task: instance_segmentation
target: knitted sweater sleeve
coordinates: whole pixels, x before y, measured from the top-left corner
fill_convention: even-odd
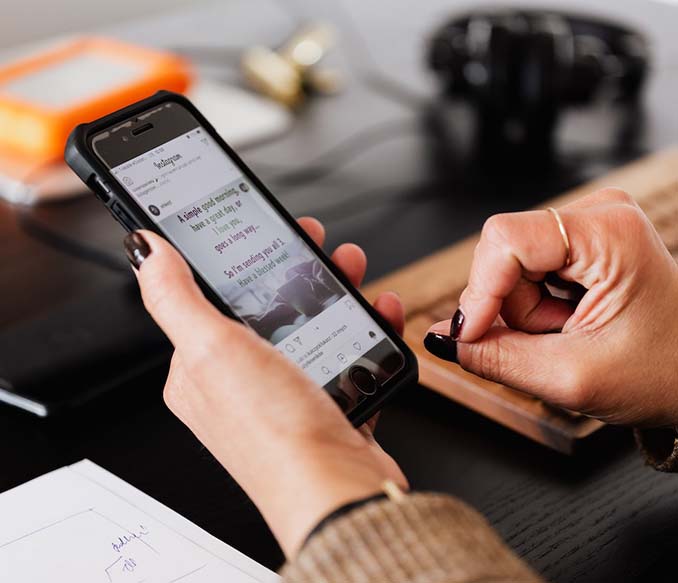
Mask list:
[[[400,502],[383,499],[371,502],[331,521],[312,537],[294,561],[284,566],[281,575],[286,583],[544,583],[541,579],[507,547],[481,515],[459,500],[445,495],[420,493],[410,495]]]

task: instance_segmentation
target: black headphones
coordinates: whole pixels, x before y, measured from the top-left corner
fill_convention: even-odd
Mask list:
[[[428,51],[428,63],[441,79],[446,95],[464,97],[474,104],[485,126],[505,128],[509,121],[522,128],[522,137],[547,136],[551,134],[561,110],[566,107],[587,104],[600,95],[616,102],[636,103],[648,71],[650,57],[649,44],[644,35],[620,25],[553,11],[510,10],[479,11],[453,19],[442,27],[432,38]]]

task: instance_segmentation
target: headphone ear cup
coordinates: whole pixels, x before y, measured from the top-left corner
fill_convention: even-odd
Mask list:
[[[551,31],[558,29],[552,23],[531,18],[523,14],[512,14],[493,26],[489,47],[488,71],[490,72],[485,103],[496,120],[504,123],[513,121],[527,133],[542,129],[550,130],[558,112],[557,80],[561,65],[557,53],[557,36]]]
[[[620,99],[626,101],[632,101],[637,100],[646,79],[648,71],[650,59],[650,49],[647,41],[642,35],[638,34],[628,33],[622,40],[626,70],[623,78],[620,82]]]
[[[515,136],[518,142],[523,132],[525,140],[546,138],[554,128],[559,112],[568,105],[582,105],[591,102],[600,89],[606,89],[604,96],[609,98],[612,93],[620,100],[633,102],[639,95],[647,75],[650,59],[649,43],[643,35],[625,27],[612,23],[555,11],[521,10],[482,10],[452,21],[444,26],[436,36],[429,50],[429,63],[442,79],[448,92],[465,96],[475,107],[482,125],[489,130],[490,135],[502,133]]]
[[[495,114],[504,115],[512,108],[513,94],[513,64],[515,60],[516,38],[512,29],[503,22],[494,20],[491,25],[491,30],[484,63],[487,79],[482,91],[481,99],[489,110]]]
[[[446,26],[437,34],[432,39],[429,46],[427,59],[430,67],[442,80],[446,91],[451,94],[461,94],[466,91],[467,85],[464,74],[464,69],[469,60],[466,44],[466,32],[468,19],[460,21],[456,21]]]
[[[555,45],[553,35],[539,31],[535,31],[525,38],[525,42],[520,73],[519,96],[521,107],[527,117],[535,115],[540,117],[545,111],[554,109],[554,104],[556,100],[555,89],[555,75],[558,64],[555,53]]]
[[[568,104],[577,105],[582,105],[587,103],[591,100],[598,89],[605,74],[602,60],[607,52],[605,47],[600,40],[590,36],[580,36],[575,42],[575,55],[569,81],[565,95]]]

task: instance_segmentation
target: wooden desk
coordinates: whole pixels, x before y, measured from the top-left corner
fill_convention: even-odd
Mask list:
[[[627,431],[611,429],[579,455],[569,458],[548,450],[423,388],[411,387],[384,412],[376,435],[399,462],[415,487],[457,494],[485,513],[511,546],[546,577],[558,583],[659,583],[676,581],[664,568],[674,569],[672,552],[678,539],[678,478],[652,472],[643,466]],[[260,163],[265,181],[264,162],[290,166],[307,163],[341,139],[375,122],[411,119],[416,131],[365,152],[344,168],[306,188],[274,189],[296,213],[334,203],[349,194],[384,187],[375,206],[358,208],[349,218],[329,221],[329,246],[350,239],[364,246],[370,258],[369,276],[373,279],[477,231],[490,213],[527,207],[605,171],[634,154],[622,148],[618,157],[601,156],[605,144],[570,154],[538,169],[528,162],[516,168],[473,164],[467,157],[468,141],[448,142],[437,138],[440,118],[434,107],[416,109],[385,97],[357,80],[355,75],[345,95],[316,101],[303,113],[294,132],[279,141],[245,153],[249,160]],[[272,568],[279,566],[283,556],[252,504],[187,430],[166,409],[161,399],[162,377],[146,377],[67,417],[46,422],[6,408],[0,408],[0,491],[86,456],[153,496],[228,543]],[[200,30],[200,42],[227,43],[231,3],[216,3],[201,12],[197,7],[191,20],[178,29],[151,22],[125,33],[132,41],[149,31],[188,35]],[[651,85],[649,128],[678,125],[669,74]],[[577,139],[595,144],[608,139],[599,125],[582,127]],[[64,219],[70,233],[98,237],[92,228]],[[111,231],[101,234],[103,244],[117,247],[118,227],[109,221]],[[652,20],[653,10],[638,2],[638,14],[645,24]],[[314,15],[329,3],[297,2]],[[4,289],[10,276],[4,265],[0,272],[0,289]],[[646,144],[656,148],[665,144],[652,133]],[[374,31],[388,43],[390,28]],[[82,267],[81,276],[94,277],[87,267]],[[411,19],[417,13],[403,2]],[[7,296],[3,296],[3,309],[9,309]]]

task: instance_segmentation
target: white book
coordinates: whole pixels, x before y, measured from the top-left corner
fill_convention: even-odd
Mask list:
[[[14,583],[175,583],[275,583],[281,581],[277,575],[213,536],[162,504],[87,459],[59,469],[6,492],[0,495],[0,579]]]

